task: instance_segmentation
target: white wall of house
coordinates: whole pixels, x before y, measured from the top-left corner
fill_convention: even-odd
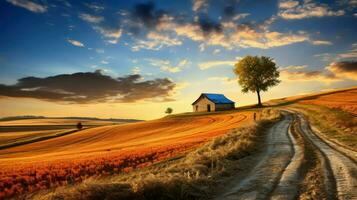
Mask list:
[[[214,103],[205,97],[203,97],[199,99],[193,106],[193,111],[196,112],[206,112],[208,111],[207,108],[209,104],[211,111],[215,111],[216,110],[215,105]]]

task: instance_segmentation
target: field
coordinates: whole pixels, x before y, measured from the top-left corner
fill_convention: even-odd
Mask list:
[[[335,92],[328,94],[314,97],[310,99],[304,99],[299,103],[306,104],[320,105],[325,106],[334,109],[340,109],[347,112],[351,113],[356,116],[357,116],[357,88],[353,89],[340,92]]]
[[[31,192],[46,188],[76,183],[93,176],[100,176],[130,171],[136,168],[147,166],[159,161],[179,155],[202,144],[206,141],[223,134],[233,128],[252,122],[252,112],[225,112],[208,115],[183,115],[168,117],[156,120],[126,124],[118,125],[110,125],[92,128],[50,139],[0,150],[0,165],[1,169],[0,176],[0,196],[10,196],[27,192]]]
[[[267,102],[266,105],[271,106],[271,105],[275,106],[279,106],[292,104],[296,104],[296,103],[300,104],[315,105],[324,106],[333,109],[339,109],[357,116],[357,86],[352,88],[345,89],[339,90],[334,90],[330,91],[304,95],[289,97],[278,99],[272,100]]]
[[[94,119],[82,119],[78,118],[74,119],[58,118],[35,118],[33,119],[25,119],[3,120],[0,121],[0,149],[6,148],[12,146],[16,146],[20,144],[29,143],[36,141],[42,140],[48,138],[56,137],[72,133],[72,132],[76,131],[76,123],[81,122],[84,128],[88,128],[106,125],[119,124],[124,123],[115,121]]]

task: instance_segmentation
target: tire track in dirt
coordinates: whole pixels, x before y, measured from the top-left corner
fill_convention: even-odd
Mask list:
[[[289,127],[288,134],[293,145],[294,154],[290,162],[284,171],[279,182],[273,192],[270,198],[275,200],[279,200],[296,199],[296,198],[298,194],[299,184],[301,180],[300,176],[300,168],[301,168],[304,157],[304,149],[299,145],[298,144],[292,132],[295,131],[292,126],[294,125],[293,123],[296,119],[295,115],[292,123],[291,123]]]
[[[315,196],[330,199],[353,200],[357,199],[357,163],[355,159],[356,154],[350,150],[334,144],[330,141],[326,141],[314,133],[310,127],[309,123],[305,120],[299,112],[288,110],[283,111],[284,119],[273,126],[268,132],[266,143],[266,147],[262,154],[258,155],[260,161],[256,162],[245,176],[240,179],[235,178],[227,184],[222,193],[215,198],[216,200],[229,199],[296,199],[306,198],[309,193],[304,193],[305,197],[301,197],[302,192],[310,192],[304,184],[315,184],[307,174],[315,173],[321,179],[318,187],[322,194]],[[318,165],[308,166],[317,161],[305,162],[310,159],[309,153],[313,153],[318,162]]]
[[[260,159],[260,160],[243,180],[232,180],[237,182],[232,185],[221,195],[216,197],[217,200],[230,199],[267,199],[278,185],[284,171],[291,161],[294,155],[294,149],[291,137],[288,132],[289,126],[292,120],[292,115],[285,112],[283,120],[277,123],[271,128],[269,129],[267,137],[267,147]]]
[[[308,140],[310,140],[315,146],[318,149],[324,154],[327,159],[327,161],[331,167],[331,170],[333,174],[334,180],[336,182],[336,186],[337,194],[333,195],[339,199],[350,200],[357,199],[357,165],[356,161],[345,153],[342,149],[335,146],[331,143],[326,142],[316,135],[311,129],[307,120],[300,115],[298,115],[300,119],[301,123],[301,129],[306,136]],[[327,168],[323,170],[328,170]]]

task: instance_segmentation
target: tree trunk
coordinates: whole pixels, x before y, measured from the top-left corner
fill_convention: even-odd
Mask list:
[[[260,107],[263,105],[261,103],[260,92],[261,91],[257,90],[258,102],[258,106]]]

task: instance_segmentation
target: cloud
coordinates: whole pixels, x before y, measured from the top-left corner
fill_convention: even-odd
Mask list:
[[[182,43],[179,39],[175,38],[172,38],[167,35],[161,34],[157,32],[152,31],[150,32],[149,32],[147,36],[147,40],[137,40],[135,44],[132,46],[132,50],[135,51],[142,49],[159,50],[164,47],[175,46],[181,45]]]
[[[118,43],[119,40],[122,34],[122,29],[120,28],[114,28],[99,26],[94,26],[93,28],[101,34],[104,35],[102,36],[108,40],[105,40],[109,43],[114,44]]]
[[[310,42],[314,45],[332,45],[332,42],[324,40],[314,40]]]
[[[188,38],[194,41],[201,42],[200,44],[220,46],[230,49],[238,47],[247,48],[258,48],[265,49],[282,46],[305,41],[311,41],[309,35],[302,31],[295,33],[290,32],[286,33],[283,33],[275,31],[269,31],[269,26],[275,21],[276,17],[271,17],[261,23],[249,24],[236,24],[232,22],[226,22],[221,24],[205,19],[190,23],[177,23],[171,18],[167,18],[160,23],[157,28],[160,30],[171,31],[175,32],[179,36]]]
[[[325,68],[337,76],[343,78],[345,77],[353,80],[357,80],[357,61],[344,61],[340,62],[334,62]]]
[[[140,67],[137,67],[137,66],[132,69],[132,74],[139,74],[141,71]]]
[[[201,70],[204,70],[209,69],[214,67],[223,66],[228,66],[233,67],[234,65],[237,61],[232,61],[216,60],[212,60],[214,61],[210,61],[199,63],[198,66]]]
[[[213,54],[215,54],[215,55],[220,53],[222,51],[219,49],[214,49]]]
[[[319,4],[315,3],[312,1],[307,1],[305,0],[302,4],[298,3],[296,6],[296,1],[282,1],[278,4],[280,9],[278,13],[279,16],[285,19],[289,19],[290,20],[308,18],[315,17],[336,16],[341,16],[345,14],[345,10],[337,10],[335,11],[330,9],[327,4]]]
[[[298,70],[307,68],[307,65],[292,65],[282,68],[284,70]]]
[[[13,85],[6,85],[0,84],[0,96],[15,97],[23,97],[32,98],[50,101],[72,103],[88,103],[111,102],[123,102],[127,103],[145,100],[150,101],[168,101],[172,100],[170,96],[175,87],[175,83],[166,78],[142,81],[141,75],[137,74],[114,78],[103,74],[101,70],[98,70],[94,72],[82,72],[71,74],[62,74],[45,78],[27,77],[19,79],[17,83]]]
[[[104,6],[98,4],[94,2],[90,3],[84,4],[91,9],[96,12],[101,12],[105,9]]]
[[[164,10],[156,10],[155,8],[155,4],[152,2],[148,2],[146,3],[140,3],[135,5],[133,10],[131,14],[132,14],[132,20],[133,20],[138,23],[145,26],[150,29],[156,27],[159,23],[161,18],[164,16],[165,12]]]
[[[357,7],[357,0],[338,0],[338,3],[343,6],[348,6],[349,9]]]
[[[348,79],[357,80],[357,61],[343,61],[339,62],[333,62],[321,70],[302,70],[308,67],[306,65],[300,66],[290,66],[280,69],[280,75],[283,80],[290,81],[319,81],[328,83],[338,81],[342,81]]]
[[[91,23],[99,23],[103,21],[105,19],[101,16],[99,16],[83,13],[79,15],[80,18],[85,21]]]
[[[354,48],[346,52],[338,54],[338,57],[345,59],[357,58],[357,48]]]
[[[237,21],[241,19],[245,18],[251,14],[249,13],[239,13],[241,14],[236,14],[233,18],[232,17],[233,21]]]
[[[274,31],[268,31],[266,30],[262,31],[258,31],[246,25],[242,25],[232,36],[231,38],[234,43],[239,46],[245,48],[253,47],[258,48],[265,49],[287,45],[300,42],[309,41],[310,39],[307,34],[303,32],[295,33],[282,33]]]
[[[281,70],[280,72],[280,76],[282,80],[289,81],[317,81],[324,82],[328,83],[336,81],[342,81],[332,73],[327,72],[323,70],[319,71],[320,70],[308,71],[297,71]]]
[[[86,46],[85,45],[79,41],[70,39],[67,39],[67,41],[71,44],[75,46],[82,47]]]
[[[236,83],[236,79],[227,77],[220,76],[216,76],[214,77],[209,77],[208,80],[213,81],[218,81],[224,84],[229,84]]]
[[[279,8],[288,9],[293,8],[299,5],[299,1],[287,0],[289,1],[280,1],[279,4]]]
[[[8,2],[16,6],[18,6],[26,9],[32,12],[38,13],[42,13],[47,12],[48,7],[44,5],[37,3],[34,2],[29,0],[5,0]]]
[[[203,9],[207,8],[208,4],[207,0],[193,0],[193,3],[192,10],[196,12],[202,9]]]
[[[186,59],[183,59],[176,64],[178,65],[172,65],[170,61],[168,60],[154,59],[150,58],[152,59],[145,59],[150,62],[149,63],[153,66],[159,67],[162,71],[165,71],[171,73],[176,73],[182,71],[182,69],[186,67],[189,63],[190,62]]]

